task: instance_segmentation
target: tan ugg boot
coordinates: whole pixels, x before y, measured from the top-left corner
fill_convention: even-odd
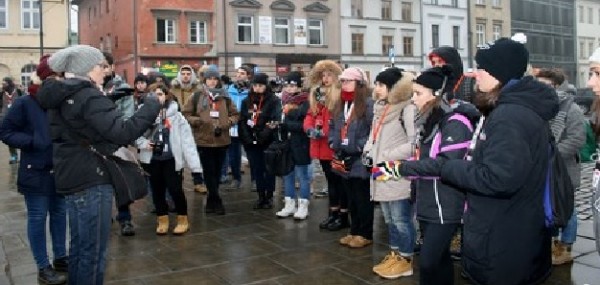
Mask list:
[[[187,217],[187,215],[178,215],[177,218],[177,224],[173,231],[173,234],[177,235],[181,235],[185,233],[189,230],[189,225]]]
[[[169,219],[168,215],[164,215],[162,216],[158,216],[157,218],[157,222],[158,224],[156,230],[156,234],[159,235],[163,235],[167,234],[169,226]]]

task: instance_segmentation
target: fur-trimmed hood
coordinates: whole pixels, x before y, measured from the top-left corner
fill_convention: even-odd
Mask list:
[[[342,70],[336,62],[332,60],[319,60],[312,69],[310,73],[308,82],[312,87],[321,83],[322,73],[325,71],[330,71],[339,76],[342,74]]]
[[[199,83],[199,81],[195,71],[192,67],[191,65],[185,64],[187,65],[182,65],[179,70],[177,77],[172,80],[171,83],[171,87],[174,88],[179,88],[188,90],[191,89]],[[190,83],[184,86],[181,81],[181,70],[185,68],[191,70],[192,74]]]
[[[412,96],[412,87],[413,81],[415,77],[412,73],[403,71],[401,79],[397,81],[389,92],[387,100],[389,104],[393,105],[401,103],[410,100]],[[373,99],[376,100],[378,99],[374,91],[373,94]]]

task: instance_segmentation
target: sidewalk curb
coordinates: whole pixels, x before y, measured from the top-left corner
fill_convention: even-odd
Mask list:
[[[10,266],[7,259],[6,260],[6,256],[4,248],[3,238],[0,236],[0,285],[5,285],[14,284],[11,282],[10,275]]]

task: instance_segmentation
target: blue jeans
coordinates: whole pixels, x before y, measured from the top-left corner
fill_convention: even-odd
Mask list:
[[[561,237],[560,239],[562,243],[567,244],[572,244],[575,242],[577,234],[577,212],[576,208],[573,212],[573,213],[566,226],[565,227],[560,229]]]
[[[232,175],[234,180],[241,181],[241,158],[242,154],[241,149],[241,140],[237,137],[231,137],[231,143],[228,148],[226,154],[224,162],[222,167],[222,171],[221,176],[226,177],[227,175],[227,170],[229,166],[231,169]]]
[[[391,249],[399,251],[402,256],[412,256],[414,251],[414,246],[416,238],[416,230],[413,218],[413,208],[410,199],[402,199],[404,200],[388,201],[384,201],[380,202],[381,209],[386,223],[388,227],[388,232],[389,242]]]
[[[299,197],[303,199],[310,199],[310,176],[309,169],[311,168],[309,163],[309,165],[295,165],[293,171],[283,177],[284,181],[285,197],[296,198],[295,191],[295,180],[297,176],[300,183],[300,193]]]
[[[69,222],[71,238],[69,261],[68,278],[69,284],[83,284],[98,285],[103,284],[106,262],[107,249],[111,225],[111,215],[113,200],[113,186],[105,184],[91,187],[71,195],[66,196],[69,218]]]
[[[47,252],[46,241],[46,222],[49,214],[50,219],[49,226],[52,242],[53,258],[58,259],[66,256],[66,229],[67,221],[65,197],[57,194],[49,195],[39,195],[25,194],[24,196],[27,209],[27,232],[31,250],[38,269],[42,269],[48,267],[50,263]]]

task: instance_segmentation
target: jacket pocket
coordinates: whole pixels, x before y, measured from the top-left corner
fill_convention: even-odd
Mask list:
[[[481,221],[477,221],[470,215],[465,215],[465,224],[463,236],[463,257],[466,258],[465,262],[470,263],[479,268],[487,268],[489,265],[489,249],[490,231],[488,226]]]

